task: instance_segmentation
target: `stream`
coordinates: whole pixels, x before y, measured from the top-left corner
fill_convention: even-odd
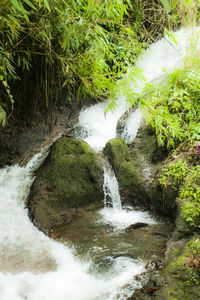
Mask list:
[[[104,208],[94,209],[95,208],[80,209],[70,224],[58,227],[53,231],[50,238],[38,230],[30,221],[24,204],[34,179],[34,173],[48,154],[48,149],[42,149],[23,167],[16,165],[9,167],[0,170],[0,300],[125,300],[133,294],[135,289],[140,288],[148,279],[148,272],[163,258],[166,242],[171,230],[170,226],[154,218],[147,212],[131,207],[122,207],[117,180],[111,167],[107,163],[104,167]],[[116,130],[118,119],[128,110],[128,104],[124,96],[120,96],[117,101],[118,107],[114,113],[110,112],[105,115],[105,109],[108,103],[101,103],[82,110],[80,114],[75,137],[84,139],[94,151],[101,152],[108,140],[116,137]],[[137,66],[142,70],[147,82],[160,78],[166,71],[170,71],[181,65],[190,45],[191,30],[182,29],[175,34],[177,45],[164,38],[154,44],[138,59]],[[121,136],[129,143],[134,139],[142,121],[142,116],[138,109],[128,115],[129,116]],[[137,93],[141,93],[145,85],[145,81],[137,79],[131,84],[137,87]],[[132,230],[129,226],[139,222],[146,223],[145,227]]]

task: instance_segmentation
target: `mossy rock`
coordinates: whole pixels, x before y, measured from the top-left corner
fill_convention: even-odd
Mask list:
[[[123,139],[112,139],[108,141],[104,149],[104,152],[111,164],[118,180],[120,192],[125,201],[130,201],[137,205],[147,205],[148,201],[147,198],[148,198],[146,194],[144,194],[143,182],[141,174],[141,166],[138,162],[136,158],[136,154],[134,152],[130,152],[127,145]]]
[[[163,149],[162,150],[158,148],[155,137],[148,125],[144,123],[140,129],[133,143],[128,146],[122,138],[114,139],[109,140],[104,148],[104,152],[112,166],[118,180],[120,192],[124,204],[129,203],[134,205],[148,208],[157,213],[174,219],[176,212],[176,205],[175,200],[178,193],[169,187],[167,190],[163,191],[162,187],[158,183],[158,178],[162,168],[162,164],[166,155]]]
[[[178,211],[177,215],[175,232],[174,234],[176,238],[180,238],[194,234],[194,232],[200,232],[200,189],[199,184],[200,180],[200,176],[199,172],[195,173],[191,171],[187,174],[182,183],[180,187],[180,192],[177,198]]]
[[[49,154],[47,158],[40,168],[37,170],[36,179],[32,187],[28,203],[29,210],[31,217],[40,229],[48,232],[53,225],[57,224],[70,219],[71,213],[74,214],[74,210],[80,207],[103,200],[103,192],[102,188],[103,182],[103,169],[99,161],[97,154],[94,153],[86,142],[72,138],[62,137],[55,142],[52,146]]]
[[[174,243],[173,247],[167,256],[167,262],[165,268],[161,277],[165,277],[165,286],[156,292],[155,293],[152,299],[161,300],[159,299],[170,300],[183,300],[200,299],[200,273],[199,266],[195,265],[195,261],[196,257],[199,257],[199,253],[197,253],[194,246],[197,241],[199,246],[199,240],[196,236],[188,240],[182,240],[177,242],[177,248]]]

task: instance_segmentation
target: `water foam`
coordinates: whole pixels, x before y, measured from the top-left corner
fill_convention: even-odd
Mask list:
[[[0,170],[0,299],[5,300],[64,300],[68,299],[77,300],[102,300],[127,299],[136,287],[140,287],[140,283],[133,279],[135,275],[144,272],[146,264],[127,258],[118,258],[115,263],[115,267],[109,277],[96,275],[89,272],[91,262],[81,262],[74,255],[72,250],[50,239],[36,229],[29,220],[24,204],[33,180],[33,172],[42,160],[39,153],[25,167],[13,166]],[[82,111],[79,118],[79,123],[88,133],[85,139],[95,151],[99,151],[104,147],[107,140],[116,136],[116,127],[118,119],[126,110],[128,106],[125,99],[122,97],[118,99],[119,108],[113,113],[104,114],[106,103],[102,103]],[[142,69],[148,82],[162,75],[164,69],[170,69],[180,65],[182,58],[186,55],[189,44],[188,39],[191,35],[190,31],[183,29],[176,33],[179,48],[172,47],[170,43],[162,40],[153,45],[143,57],[139,59],[138,66]],[[129,212],[121,210],[112,210],[112,223],[121,228],[128,225]],[[148,215],[144,214],[141,221],[152,222]],[[140,221],[141,213],[135,213],[135,220]],[[133,223],[131,213],[130,215],[131,223]],[[107,207],[104,211],[106,217]]]
[[[138,211],[131,209],[113,209],[106,207],[100,211],[100,215],[102,216],[102,220],[100,222],[104,224],[108,224],[112,225],[115,229],[119,230],[123,230],[130,226],[131,225],[140,222],[146,223],[150,225],[156,224],[157,222],[150,216],[148,212]]]
[[[115,260],[115,266],[112,272],[106,280],[104,274],[100,277],[89,273],[91,262],[82,262],[75,257],[72,250],[52,240],[37,230],[30,221],[27,215],[27,211],[24,207],[24,201],[26,198],[33,180],[33,173],[44,157],[44,154],[38,154],[24,167],[14,166],[6,168],[0,171],[0,299],[5,300],[63,300],[70,299],[75,300],[126,299],[140,283],[133,279],[135,275],[144,272],[145,268],[144,263],[132,260],[128,258]],[[128,288],[123,288],[124,284],[129,284]]]
[[[135,89],[136,93],[138,94],[142,93],[146,83],[160,78],[168,72],[170,72],[177,68],[182,66],[184,57],[188,54],[191,46],[194,42],[195,38],[198,38],[196,45],[197,49],[200,47],[199,36],[200,27],[196,27],[194,28],[183,28],[173,34],[176,40],[177,44],[169,37],[163,38],[152,45],[144,54],[140,56],[137,62],[137,67],[142,70],[143,75],[146,80],[146,82],[144,80],[136,79],[130,84],[129,88]],[[82,138],[97,152],[101,151],[104,147],[107,141],[112,138],[116,138],[117,135],[116,130],[118,120],[125,112],[129,106],[126,97],[119,97],[116,101],[118,108],[113,112],[108,112],[105,116],[105,110],[108,102],[100,103],[84,109],[80,112],[78,127],[81,127],[86,135],[86,137],[81,136],[80,132],[77,133],[77,137]],[[130,143],[134,138],[140,125],[142,118],[138,110],[130,115],[122,135]],[[127,72],[127,77],[131,76],[132,69]],[[132,122],[132,118],[135,118],[136,122]]]

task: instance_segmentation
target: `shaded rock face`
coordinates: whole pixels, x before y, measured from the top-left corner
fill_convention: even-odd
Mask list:
[[[31,127],[27,127],[20,121],[22,120],[11,119],[5,127],[0,127],[0,168],[4,167],[5,165],[9,165],[18,164],[23,165],[42,147],[51,143],[53,139],[61,133],[70,134],[73,127],[78,121],[78,110],[73,109],[63,105],[54,110],[52,113],[52,120],[51,125],[48,121],[46,115],[43,116],[44,118],[40,120],[38,119]]]
[[[76,215],[76,209],[82,206],[86,206],[92,203],[101,201],[103,198],[103,192],[102,188],[103,182],[103,170],[97,156],[90,148],[86,142],[78,140],[72,138],[62,137],[53,144],[46,160],[37,171],[37,177],[32,187],[28,201],[29,213],[34,223],[43,231],[49,232],[52,226],[70,222],[72,216]]]
[[[177,192],[170,188],[164,191],[158,183],[158,179],[164,160],[167,156],[166,150],[158,148],[155,136],[151,128],[145,123],[141,127],[137,135],[132,144],[127,145],[123,139],[112,139],[108,141],[104,150],[105,155],[107,156],[113,168],[119,183],[120,194],[121,194],[123,203],[126,204],[130,203],[137,206],[149,208],[157,213],[174,218],[176,213],[176,204],[175,200]]]

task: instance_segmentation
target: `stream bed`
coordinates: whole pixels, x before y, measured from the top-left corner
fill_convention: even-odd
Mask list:
[[[153,222],[146,227],[134,229],[116,228],[111,224],[106,224],[101,214],[102,210],[94,210],[80,209],[70,224],[54,227],[51,237],[68,246],[73,248],[75,252],[80,258],[91,259],[94,263],[106,257],[111,257],[115,258],[122,257],[128,257],[145,261],[158,262],[162,260],[166,246],[166,242],[169,237],[172,227],[171,225],[163,222]],[[136,223],[140,221],[145,222],[144,216],[141,211],[134,211],[129,208],[129,212],[136,212]],[[112,210],[112,208],[107,208],[107,210]]]
[[[136,289],[141,287],[148,279],[151,272],[157,265],[158,269],[163,259],[166,247],[166,243],[173,227],[169,224],[159,220],[155,221],[147,212],[137,211],[130,207],[120,210],[113,210],[113,208],[95,209],[80,209],[70,224],[54,227],[51,237],[62,243],[73,250],[76,256],[85,261],[91,261],[90,272],[96,276],[102,276],[109,280],[115,274],[121,274],[122,278],[127,276],[126,269],[133,273],[133,280],[129,282],[123,287],[125,294],[130,296]],[[130,226],[126,228],[127,216],[131,214],[132,222],[134,222],[134,218],[137,225],[139,221],[145,221],[149,223],[147,227],[132,229]],[[108,215],[114,215],[118,217],[118,223],[107,222],[104,217]],[[126,297],[118,299],[126,299]],[[126,221],[124,223],[124,216]]]
[[[112,199],[112,208],[105,205],[109,202],[104,198],[105,207],[101,209],[80,209],[70,224],[54,227],[50,238],[38,230],[29,219],[25,202],[34,179],[34,173],[40,165],[44,158],[44,150],[37,154],[24,166],[14,165],[0,170],[0,300],[125,300],[133,295],[136,288],[141,288],[147,279],[139,277],[152,269],[155,264],[160,262],[163,258],[167,239],[171,230],[171,225],[155,219],[146,212],[136,210],[132,207],[122,208],[120,203],[113,200],[121,201],[117,191],[117,183],[113,176],[105,176],[107,182],[104,191]],[[97,153],[102,150],[109,139],[116,137],[116,129],[118,120],[127,110],[129,106],[126,99],[122,96],[117,99],[118,107],[114,113],[110,112],[105,116],[106,102],[84,109],[80,114],[76,137],[84,139]],[[190,30],[182,29],[176,33],[177,46],[173,44],[165,38],[152,45],[145,55],[138,59],[137,66],[142,70],[147,82],[151,81],[181,65],[190,45],[189,41],[192,33]],[[136,134],[141,122],[140,111],[136,110],[130,120],[135,120],[133,124],[128,120],[122,135],[129,144]],[[131,89],[135,82],[138,86],[137,93],[141,93],[146,83],[137,81],[129,84]],[[148,224],[147,226],[135,229],[129,227],[140,222]]]

